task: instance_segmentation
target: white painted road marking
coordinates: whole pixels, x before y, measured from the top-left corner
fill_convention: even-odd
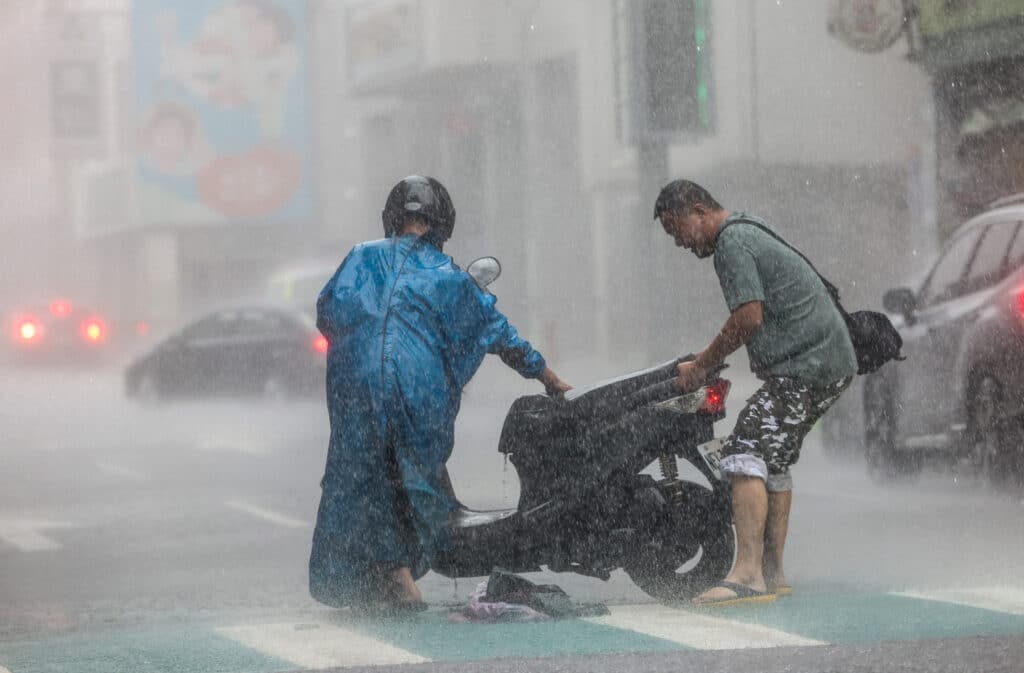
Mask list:
[[[0,519],[0,539],[22,551],[28,552],[56,550],[62,548],[61,544],[49,537],[42,534],[40,530],[60,528],[74,528],[75,524],[64,521],[34,520],[28,519]]]
[[[318,623],[316,628],[296,628],[295,624],[279,624],[270,624],[224,627],[216,629],[217,633],[273,657],[287,661],[299,667],[313,669],[318,668],[420,663],[430,660],[416,654],[393,646],[387,643],[327,623]]]
[[[911,598],[949,603],[1017,615],[1024,615],[1024,588],[1005,586],[984,587],[955,589],[946,589],[915,592],[894,592],[894,595]]]
[[[293,528],[307,528],[311,525],[304,521],[293,518],[262,508],[237,500],[227,500],[224,505],[281,526]]]
[[[702,650],[713,650],[821,645],[825,642],[763,626],[733,621],[727,619],[659,605],[644,605],[609,606],[610,615],[586,619],[593,623],[630,630]]]
[[[147,479],[146,475],[134,469],[118,464],[101,461],[96,461],[95,464],[98,469],[113,475],[134,480],[143,480]]]

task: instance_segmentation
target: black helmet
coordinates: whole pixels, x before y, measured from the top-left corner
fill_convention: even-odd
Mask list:
[[[397,233],[407,215],[416,215],[425,219],[430,226],[430,232],[425,236],[427,240],[440,247],[451,237],[454,227],[456,213],[447,189],[435,178],[413,175],[405,178],[395,185],[389,193],[382,215],[384,234],[389,237]]]

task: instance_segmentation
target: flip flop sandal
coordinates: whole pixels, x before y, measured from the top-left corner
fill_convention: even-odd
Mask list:
[[[693,603],[695,607],[701,608],[706,607],[726,607],[730,606],[773,602],[777,598],[776,593],[762,592],[741,584],[723,580],[716,584],[714,588],[720,587],[733,591],[735,596],[702,601]]]

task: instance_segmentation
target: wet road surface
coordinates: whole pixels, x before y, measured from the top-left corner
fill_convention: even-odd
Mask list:
[[[32,370],[2,377],[4,408],[0,413],[4,467],[0,476],[0,665],[12,671],[268,671],[412,663],[447,671],[451,661],[485,670],[509,670],[528,659],[532,670],[628,670],[716,670],[711,662],[730,662],[743,671],[744,649],[776,648],[765,662],[802,661],[812,668],[862,653],[864,666],[898,657],[916,670],[999,670],[999,658],[1018,652],[1024,631],[1024,581],[1019,578],[1019,559],[1024,558],[1024,506],[1019,496],[993,495],[969,478],[929,472],[913,483],[875,485],[845,447],[828,451],[813,432],[798,468],[787,563],[794,594],[767,606],[695,611],[656,605],[620,572],[609,581],[549,573],[530,574],[533,581],[557,583],[578,600],[608,602],[610,616],[539,624],[453,624],[447,614],[464,602],[478,580],[451,580],[431,574],[420,583],[432,610],[402,622],[368,620],[318,606],[306,593],[306,564],[327,440],[326,416],[319,401],[214,400],[149,406],[124,401],[116,369],[62,371]],[[519,483],[495,448],[504,410],[515,396],[538,389],[498,366],[487,365],[467,392],[450,471],[464,502],[475,508],[514,507]],[[754,383],[734,374],[733,412]]]

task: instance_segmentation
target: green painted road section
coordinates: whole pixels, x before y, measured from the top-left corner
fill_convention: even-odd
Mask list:
[[[0,643],[0,663],[14,673],[108,673],[169,672],[219,673],[287,671],[300,668],[292,663],[263,654],[213,632],[213,624],[207,629],[168,624],[133,629],[85,633],[40,640]],[[551,656],[592,655],[627,652],[660,652],[686,649],[677,644],[626,630],[591,624],[581,620],[551,622],[482,624],[449,622],[446,612],[431,611],[415,618],[403,620],[369,621],[347,618],[330,619],[327,623],[365,635],[434,661],[464,661],[508,657],[529,658]]]
[[[414,622],[372,623],[338,620],[336,624],[420,655],[434,661],[463,661],[493,658],[516,657],[530,658],[552,656],[592,655],[632,652],[661,652],[688,649],[679,644],[627,630],[590,623],[582,620],[566,620],[525,623],[451,623],[445,613],[431,613]]]
[[[294,669],[293,665],[244,647],[209,630],[175,624],[82,633],[41,640],[27,640],[0,644],[0,664],[13,673],[122,673],[163,672],[227,673],[284,671]]]
[[[890,595],[802,596],[795,593],[764,606],[739,606],[712,613],[731,620],[761,625],[834,644],[932,639],[992,635],[1024,634],[1024,615],[1015,615],[948,603]]]
[[[286,671],[303,668],[295,662],[252,647],[218,634],[216,628],[242,624],[237,620],[189,625],[180,621],[0,643],[0,664],[14,673],[114,673],[161,672],[218,673]],[[1024,635],[1024,615],[1001,612],[888,594],[874,595],[796,594],[772,603],[694,612],[731,622],[761,626],[833,644],[909,641],[988,635]],[[367,637],[432,661],[468,661],[495,658],[516,658],[676,651],[688,649],[685,645],[622,628],[615,628],[581,620],[488,624],[451,622],[442,608],[403,620],[374,621],[355,618],[346,612],[323,612],[317,617],[326,638],[342,630]],[[309,614],[294,619],[296,630],[309,631]]]

